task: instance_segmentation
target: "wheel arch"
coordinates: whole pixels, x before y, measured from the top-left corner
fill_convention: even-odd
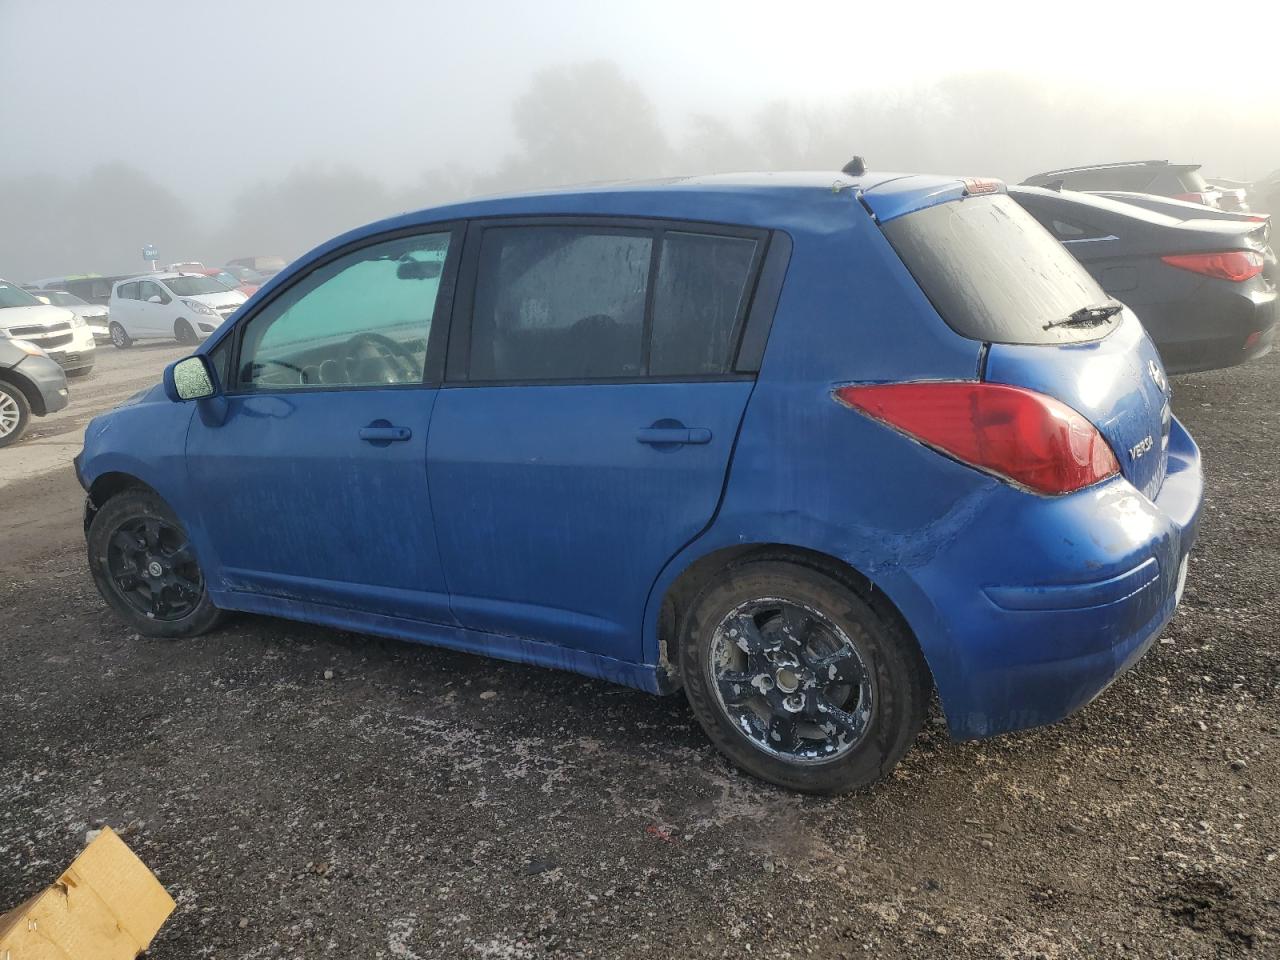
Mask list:
[[[48,411],[43,396],[36,385],[15,368],[0,368],[0,380],[20,391],[26,400],[33,414],[37,416],[45,416]]]
[[[674,690],[681,686],[678,646],[685,617],[693,600],[704,587],[736,566],[767,560],[786,561],[819,572],[853,591],[879,616],[898,623],[907,636],[912,637],[931,684],[934,679],[926,649],[907,616],[885,589],[856,567],[838,556],[809,547],[785,542],[761,541],[723,545],[690,558],[674,573],[668,568],[660,596],[655,624],[658,668],[666,676],[668,688]]]
[[[164,499],[163,495],[152,486],[133,474],[125,471],[115,470],[105,472],[96,477],[88,486],[84,517],[84,527],[86,534],[97,512],[113,497],[127,490],[134,489],[144,490]]]

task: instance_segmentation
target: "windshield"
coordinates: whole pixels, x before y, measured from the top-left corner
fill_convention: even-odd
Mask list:
[[[228,292],[227,286],[213,277],[199,275],[195,276],[184,276],[165,280],[164,282],[173,293],[178,296],[193,296]]]
[[[229,289],[234,289],[239,285],[240,281],[228,271],[221,271],[211,276]]]
[[[1054,344],[1096,340],[1106,335],[1119,320],[1115,317],[1086,325],[1064,325],[1060,322],[1082,309],[1112,302],[1095,281],[1059,242],[1006,194],[944,203],[895,219],[884,225],[883,232],[944,320],[959,334],[972,339],[998,343]]]
[[[0,281],[0,308],[42,306],[41,302],[29,293],[13,285]]]

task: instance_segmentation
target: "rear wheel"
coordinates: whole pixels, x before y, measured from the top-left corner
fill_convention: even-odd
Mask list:
[[[888,774],[908,749],[924,721],[930,687],[928,673],[915,642],[899,624],[878,616],[852,589],[808,567],[787,562],[757,560],[731,569],[697,596],[683,626],[680,660],[686,695],[707,736],[740,768],[773,784],[806,792],[829,794],[866,786]]]
[[[109,326],[109,333],[111,341],[116,348],[125,349],[131,346],[133,341],[120,323],[112,321]]]
[[[179,344],[188,345],[194,344],[198,342],[198,338],[194,330],[188,321],[184,319],[178,319],[175,324],[175,336]]]
[[[18,441],[26,431],[30,418],[30,407],[26,397],[19,388],[5,381],[0,381],[0,448]]]
[[[91,573],[103,598],[134,629],[147,636],[173,638],[196,636],[214,627],[222,616],[209,598],[203,571],[181,524],[164,501],[149,490],[131,489],[112,497],[95,515],[88,532],[88,556]]]

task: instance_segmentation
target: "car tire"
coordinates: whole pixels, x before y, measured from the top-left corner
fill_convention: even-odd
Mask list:
[[[198,338],[194,329],[186,319],[180,319],[175,322],[174,332],[177,343],[184,345],[192,345],[198,343]]]
[[[133,344],[133,340],[128,334],[120,323],[112,321],[109,326],[109,335],[112,343],[116,348],[123,349],[127,349]]]
[[[0,380],[0,448],[17,442],[25,433],[30,421],[30,405],[24,393],[16,386],[8,382]]]
[[[110,498],[94,515],[87,534],[88,560],[92,576],[102,597],[130,628],[145,636],[174,639],[198,636],[214,628],[225,615],[211,601],[204,575],[181,523],[166,503],[152,491],[132,487]]]
[[[924,722],[931,693],[931,676],[915,641],[898,616],[882,616],[848,585],[800,563],[760,559],[734,566],[699,592],[683,621],[679,657],[685,691],[693,712],[712,742],[738,767],[767,782],[793,790],[817,794],[835,794],[869,785],[886,776],[910,747]]]

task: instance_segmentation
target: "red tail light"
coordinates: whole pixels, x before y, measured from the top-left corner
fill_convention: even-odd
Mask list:
[[[1207,276],[1237,282],[1243,282],[1260,274],[1263,270],[1264,260],[1261,254],[1255,251],[1230,251],[1219,253],[1171,255],[1160,258],[1167,264]]]
[[[836,399],[962,462],[1042,494],[1059,495],[1077,490],[1120,473],[1116,457],[1095,426],[1079,413],[1054,398],[1023,388],[999,384],[972,382],[923,382],[882,385],[848,386],[835,390]]]

